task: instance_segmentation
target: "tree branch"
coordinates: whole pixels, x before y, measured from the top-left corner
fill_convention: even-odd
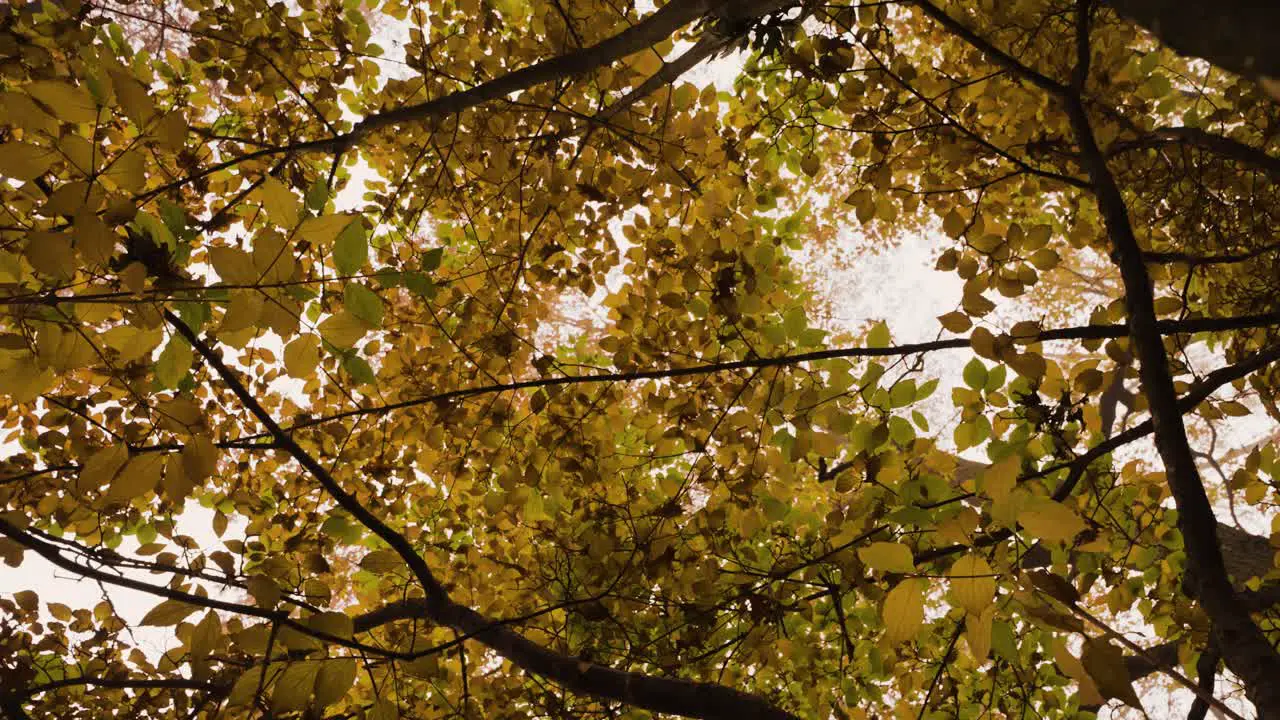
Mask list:
[[[1271,155],[1262,149],[1228,137],[1209,132],[1201,128],[1177,126],[1158,128],[1145,135],[1133,140],[1117,142],[1108,148],[1108,155],[1135,150],[1155,148],[1172,144],[1184,145],[1200,148],[1222,157],[1261,169],[1274,179],[1280,179],[1280,158]]]
[[[1280,684],[1273,681],[1280,676],[1280,657],[1248,615],[1240,613],[1239,600],[1227,576],[1217,536],[1217,522],[1201,480],[1187,437],[1155,310],[1152,288],[1141,248],[1133,232],[1126,203],[1096,141],[1084,103],[1078,95],[1066,96],[1064,105],[1081,153],[1081,161],[1092,182],[1094,195],[1114,249],[1124,287],[1130,337],[1139,362],[1139,379],[1150,408],[1156,446],[1166,469],[1166,477],[1179,512],[1178,520],[1198,600],[1209,616],[1229,667],[1245,682],[1248,693],[1262,715],[1280,715]]]
[[[344,490],[326,469],[283,430],[220,357],[177,316],[166,309],[164,318],[184,337],[232,391],[244,407],[262,423],[288,453],[321,484],[337,503],[387,544],[404,560],[426,593],[424,604],[429,619],[471,636],[526,672],[552,680],[568,690],[624,703],[652,711],[698,718],[793,720],[795,716],[758,697],[717,684],[656,677],[637,672],[622,671],[558,653],[533,642],[508,627],[495,623],[468,607],[453,601],[406,537],[392,529]]]
[[[283,429],[290,432],[348,418],[379,414],[408,408],[478,396],[520,390],[598,383],[629,382],[694,376],[735,370],[785,366],[832,359],[896,357],[936,351],[971,348],[971,342],[967,337],[903,344],[882,348],[834,348],[798,354],[696,365],[688,367],[546,378],[470,387],[426,395],[368,408],[358,408],[295,423]],[[1189,334],[1264,327],[1280,324],[1280,311],[1241,316],[1158,321],[1157,326],[1163,334]],[[1033,342],[1122,338],[1128,335],[1128,325],[1091,325],[1043,331],[1029,340]],[[270,437],[269,432],[242,436],[237,443],[251,443]]]

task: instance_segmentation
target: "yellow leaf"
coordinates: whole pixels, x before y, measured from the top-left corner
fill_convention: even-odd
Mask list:
[[[174,626],[199,609],[197,606],[176,600],[170,599],[163,601],[146,613],[140,624],[144,626]]]
[[[187,433],[201,429],[204,425],[204,414],[198,405],[188,397],[176,396],[170,399],[156,402],[155,409],[159,417],[160,424],[164,429],[176,432]]]
[[[14,599],[20,608],[27,611],[34,611],[38,609],[39,598],[36,592],[29,590],[22,590],[14,593]]]
[[[226,703],[228,707],[235,707],[249,705],[254,701],[254,697],[260,686],[264,686],[263,677],[266,668],[259,665],[250,668],[237,678],[227,696]]]
[[[218,450],[211,439],[204,435],[194,435],[185,445],[181,453],[182,464],[186,477],[191,483],[198,484],[215,473],[217,469]]]
[[[261,574],[253,574],[246,579],[246,587],[259,607],[272,608],[279,602],[282,592],[278,585],[270,578]]]
[[[0,175],[24,182],[29,181],[47,172],[57,156],[53,150],[23,142],[8,142],[0,145]]]
[[[156,115],[156,108],[147,90],[139,81],[129,74],[118,71],[111,71],[110,75],[118,103],[125,112],[139,128],[143,128]]]
[[[164,474],[161,481],[161,488],[165,496],[173,502],[180,502],[189,496],[194,487],[187,475],[182,458],[179,454],[168,454],[165,459]]]
[[[979,666],[985,662],[991,649],[992,623],[995,612],[995,605],[987,606],[980,614],[967,614],[965,620],[965,639],[972,656]]]
[[[354,219],[353,215],[340,214],[309,218],[303,221],[297,232],[299,237],[310,242],[313,246],[326,248],[333,244],[338,236]]]
[[[65,279],[73,277],[81,265],[72,246],[70,233],[36,231],[27,234],[26,256],[32,267],[41,274],[60,279]]]
[[[1082,666],[1104,697],[1119,699],[1127,705],[1142,710],[1143,706],[1133,687],[1123,653],[1120,649],[1103,638],[1088,638],[1085,643],[1080,661]]]
[[[339,638],[350,639],[354,631],[351,617],[341,612],[320,612],[307,619],[307,625],[313,629]]]
[[[223,284],[248,286],[257,284],[259,277],[250,255],[242,250],[228,247],[215,247],[208,251],[209,261]]]
[[[306,709],[320,668],[320,661],[303,661],[293,663],[286,667],[275,682],[271,700],[271,709],[273,713],[283,713]]]
[[[1055,662],[1063,674],[1077,681],[1079,688],[1078,700],[1081,704],[1102,705],[1105,701],[1095,684],[1078,659],[1073,656],[1066,648],[1061,639],[1054,638],[1051,642]]]
[[[320,360],[319,349],[319,339],[314,335],[307,334],[296,338],[284,348],[284,365],[287,373],[294,378],[305,379],[311,376]]]
[[[70,622],[73,617],[71,608],[65,604],[50,602],[47,605],[51,615],[56,619],[63,622]]]
[[[978,326],[973,329],[970,335],[970,343],[976,354],[982,357],[995,360],[999,359],[995,350],[995,337],[986,327]]]
[[[115,477],[108,488],[105,498],[109,503],[127,501],[140,497],[153,490],[160,480],[164,462],[164,456],[158,453],[147,453],[130,459]]]
[[[261,316],[265,298],[263,294],[256,290],[242,289],[230,291],[230,303],[220,326],[220,331],[228,333],[245,329],[257,324]]]
[[[924,616],[924,581],[920,579],[907,579],[895,586],[885,597],[882,612],[885,629],[885,639],[892,644],[897,644],[912,639],[923,624]]]
[[[361,569],[374,574],[384,574],[404,568],[404,562],[400,555],[392,550],[378,550],[367,553],[361,560],[360,565]]]
[[[17,403],[25,403],[33,400],[55,384],[57,378],[52,368],[44,367],[36,361],[35,357],[26,352],[15,353],[6,351],[0,364],[0,392],[8,395]]]
[[[276,225],[290,230],[299,223],[299,200],[287,186],[275,177],[267,176],[255,192],[257,199],[263,206],[269,220]]]
[[[813,154],[808,154],[800,161],[800,168],[807,176],[812,177],[818,173],[821,167],[820,161],[817,155]]]
[[[973,615],[978,615],[990,606],[995,597],[996,585],[993,570],[984,559],[974,552],[957,560],[952,566],[949,572],[951,594],[957,605]]]
[[[43,323],[36,335],[37,356],[56,371],[65,372],[87,366],[94,362],[98,357],[93,345],[77,328],[63,328],[53,323]]]
[[[145,168],[146,164],[146,159],[142,152],[136,149],[129,149],[117,156],[109,165],[105,172],[105,176],[111,179],[121,188],[129,192],[138,192],[145,186],[146,180]]]
[[[972,327],[972,322],[967,314],[959,311],[954,311],[937,317],[942,326],[947,330],[953,333],[962,333],[968,330]]]
[[[328,342],[336,347],[345,349],[353,347],[366,333],[370,329],[368,324],[349,312],[345,310],[337,314],[331,316],[322,322],[318,328],[322,337]]]
[[[1029,259],[1032,265],[1037,269],[1043,271],[1047,271],[1052,269],[1058,265],[1061,259],[1058,253],[1052,249],[1044,248],[1032,253]]]
[[[355,680],[357,672],[357,664],[355,659],[350,657],[339,657],[324,660],[316,677],[314,689],[314,702],[317,707],[324,707],[332,704],[343,698],[351,687]]]
[[[875,542],[858,550],[858,556],[865,564],[873,569],[885,572],[904,573],[911,572],[915,569],[913,555],[909,547],[900,543],[886,542]]]
[[[190,648],[191,655],[197,659],[202,659],[207,656],[216,648],[218,641],[222,635],[222,624],[215,612],[209,611],[196,626],[191,635]]]
[[[125,289],[133,293],[142,292],[146,287],[147,273],[144,265],[140,262],[135,261],[126,266],[119,274],[121,282]]]
[[[284,236],[273,232],[261,233],[255,238],[252,259],[255,271],[264,283],[280,283],[291,279],[296,267],[296,261]]]
[[[164,338],[161,328],[141,329],[128,325],[122,325],[110,329],[102,334],[102,338],[107,346],[117,351],[119,362],[126,363],[151,354]]]
[[[83,465],[77,478],[76,487],[81,492],[95,490],[107,485],[113,481],[119,471],[128,462],[128,449],[123,443],[106,447],[96,452],[87,459]]]
[[[60,81],[47,80],[33,82],[22,88],[33,98],[51,110],[54,117],[61,121],[71,123],[92,123],[97,119],[98,107],[92,96],[85,89]]]
[[[1047,367],[1046,361],[1040,354],[1032,352],[1014,354],[1006,358],[1007,364],[1021,375],[1032,380],[1038,380],[1045,375]]]
[[[1018,521],[1028,533],[1037,538],[1050,542],[1062,542],[1072,539],[1085,528],[1085,523],[1076,513],[1062,504],[1047,498],[1037,498],[1018,514]]]
[[[58,123],[34,102],[30,96],[17,92],[5,92],[0,95],[0,123],[15,125],[30,133],[42,132],[51,135],[57,135]]]
[[[983,494],[998,503],[1006,500],[1015,486],[1021,467],[1021,461],[1018,456],[1014,455],[1006,458],[986,469],[981,476],[979,487]]]
[[[162,117],[154,129],[155,135],[164,146],[176,153],[184,147],[188,130],[188,123],[180,111],[174,110]]]
[[[72,234],[76,251],[90,266],[103,266],[114,256],[116,238],[106,224],[94,212],[82,211],[75,216]]]

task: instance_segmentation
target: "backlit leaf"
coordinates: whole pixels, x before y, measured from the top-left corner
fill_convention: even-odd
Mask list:
[[[299,223],[300,204],[299,200],[287,186],[275,177],[266,176],[256,192],[257,197],[271,222],[283,228],[292,229]]]
[[[884,572],[906,573],[914,571],[915,567],[912,553],[909,547],[900,543],[886,542],[875,542],[857,550],[858,557],[870,568]]]
[[[951,594],[956,604],[971,615],[981,615],[991,604],[995,597],[996,583],[993,570],[983,558],[975,553],[969,553],[955,562],[948,573]]]
[[[924,581],[919,579],[907,579],[900,582],[888,593],[883,602],[882,615],[885,628],[885,639],[892,644],[897,644],[914,638],[924,622]]]

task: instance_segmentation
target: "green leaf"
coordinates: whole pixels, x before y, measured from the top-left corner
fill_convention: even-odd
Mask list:
[[[1140,710],[1144,709],[1140,699],[1134,690],[1126,662],[1122,650],[1103,638],[1090,638],[1085,643],[1080,661],[1084,669],[1104,697],[1120,699],[1125,704]]]
[[[376,382],[376,377],[374,371],[365,359],[353,352],[342,355],[342,367],[352,378],[361,384],[372,384]]]
[[[314,704],[318,707],[324,707],[332,704],[343,698],[351,687],[355,680],[357,672],[357,661],[352,657],[328,658],[322,662],[320,669],[316,677],[314,689]]]
[[[985,385],[987,380],[988,374],[986,367],[982,361],[977,358],[973,358],[965,366],[963,370],[963,378],[966,385],[975,390],[981,390]]]
[[[375,328],[380,327],[382,323],[384,308],[381,298],[373,291],[360,283],[350,282],[344,287],[344,304],[348,311],[357,317],[365,321]]]
[[[438,269],[441,264],[443,253],[443,248],[433,248],[423,253],[421,261],[421,268],[423,272],[430,273]]]
[[[783,314],[783,328],[788,338],[795,339],[807,328],[807,319],[803,308],[799,307],[792,307]]]
[[[308,706],[320,667],[321,661],[304,661],[291,663],[275,681],[271,699],[271,711],[277,714],[305,709]]]
[[[403,280],[404,286],[412,292],[428,300],[433,299],[438,290],[437,286],[431,279],[421,272],[411,271],[403,273]]]
[[[138,230],[149,236],[156,245],[173,250],[178,246],[176,238],[169,228],[163,221],[148,213],[140,212],[133,218],[133,223]]]
[[[889,346],[891,342],[891,335],[886,323],[878,321],[868,333],[866,342],[868,348],[885,348]]]
[[[351,617],[341,612],[322,612],[314,615],[307,620],[307,625],[314,630],[326,633],[333,636],[345,639],[351,639],[353,632],[353,623]]]
[[[355,221],[345,226],[338,236],[333,251],[333,259],[335,268],[341,275],[350,276],[359,272],[366,265],[368,258],[368,246],[366,232],[363,222]]]
[[[304,198],[305,206],[310,210],[317,213],[322,212],[329,198],[329,191],[324,179],[318,178],[312,183]]]
[[[889,396],[891,407],[896,408],[903,407],[912,403],[916,400],[916,386],[914,381],[910,379],[904,379],[899,381],[890,389]]]
[[[1012,627],[1004,621],[993,621],[991,631],[991,646],[997,655],[1012,663],[1017,663],[1019,659],[1016,639]]]
[[[891,416],[887,423],[890,436],[894,443],[902,447],[908,447],[916,437],[916,433],[910,422],[903,417],[895,416]]]
[[[155,378],[162,389],[175,389],[185,375],[193,362],[194,356],[193,350],[186,340],[175,335],[170,340],[160,354],[155,367]]]

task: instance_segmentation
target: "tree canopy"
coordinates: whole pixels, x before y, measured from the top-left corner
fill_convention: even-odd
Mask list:
[[[1280,239],[1280,131],[1271,37],[1234,2],[1204,5],[1199,35],[1174,3],[1088,0],[809,2],[794,0],[433,0],[40,0],[0,10],[0,508],[0,578],[20,578],[36,564],[83,581],[70,596],[28,583],[0,593],[0,709],[11,718],[301,719],[554,718],[1053,718],[1140,711],[1174,690],[1193,694],[1189,717],[1280,717],[1280,458]],[[820,281],[839,252],[885,252],[907,238],[926,238],[962,290],[926,337],[907,336],[900,308],[885,305],[855,328],[832,323]],[[117,600],[125,591],[153,598],[136,618]]]

